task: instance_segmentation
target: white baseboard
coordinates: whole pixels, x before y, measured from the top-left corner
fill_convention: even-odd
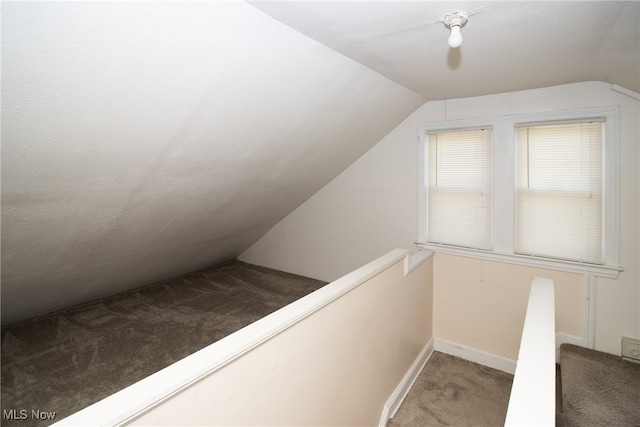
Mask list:
[[[560,345],[565,343],[585,347],[585,343],[582,337],[574,336],[562,333],[556,333],[555,337],[556,359],[556,363],[559,363],[559,357]]]
[[[486,366],[512,374],[514,374],[517,361],[504,358],[469,347],[434,337],[434,350],[444,353],[452,355]],[[555,337],[556,343],[556,362],[559,362],[559,348],[561,344],[566,343],[580,346],[584,346],[584,338],[558,332]]]
[[[385,404],[380,418],[379,427],[385,427],[387,423],[395,414],[406,397],[415,381],[432,354],[434,350],[459,357],[463,359],[499,370],[514,375],[517,361],[504,358],[463,345],[444,340],[439,338],[433,337],[425,346]],[[566,343],[584,346],[583,338],[561,333],[556,333],[556,360],[558,360],[559,348],[561,344]]]
[[[434,338],[434,350],[444,353],[459,357],[466,360],[496,369],[513,375],[515,373],[516,361],[504,358],[469,347],[437,338]]]
[[[416,359],[385,404],[380,418],[379,427],[385,427],[387,423],[395,414],[404,400],[412,386],[433,352],[434,348],[434,339],[432,338],[426,344]]]

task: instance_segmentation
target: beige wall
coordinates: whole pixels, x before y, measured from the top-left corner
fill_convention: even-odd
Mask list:
[[[428,102],[408,117],[355,163],[279,223],[241,256],[243,260],[327,280],[331,280],[350,271],[367,260],[397,247],[415,250],[414,242],[417,237],[417,171],[418,127],[425,122],[465,119],[593,107],[620,106],[621,169],[620,262],[625,270],[617,279],[597,279],[596,290],[594,336],[595,348],[609,353],[620,354],[620,336],[640,337],[639,200],[640,193],[639,100],[612,90],[612,85],[600,82],[586,82],[560,86],[470,98]],[[456,261],[457,271],[473,270],[474,262],[462,258]],[[490,301],[503,301],[506,293],[496,288],[485,296]],[[477,271],[468,283],[479,283],[481,278]],[[459,288],[460,293],[454,297],[461,299],[466,297],[467,289]],[[489,343],[475,342],[476,347],[490,348]],[[520,310],[511,317],[524,318],[524,312]],[[460,328],[473,329],[474,324],[464,324]],[[572,298],[582,298],[582,294],[574,294]],[[571,306],[583,303],[571,300]],[[495,351],[505,353],[504,349],[497,347]],[[558,312],[565,313],[562,305]],[[514,321],[505,317],[504,322]],[[436,282],[437,289],[443,284]]]
[[[444,340],[463,345],[511,360],[517,359],[532,279],[536,276],[551,278],[555,283],[556,321],[556,332],[582,337],[582,303],[583,279],[581,275],[519,266],[502,263],[442,254],[436,254],[434,266],[434,336]]]
[[[386,402],[432,336],[432,258],[405,276],[402,259],[348,293],[167,401],[133,422],[134,425],[377,425]]]

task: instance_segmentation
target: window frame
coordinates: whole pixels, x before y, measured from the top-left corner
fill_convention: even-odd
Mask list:
[[[569,260],[600,265],[604,264],[604,187],[604,149],[606,124],[603,117],[585,119],[539,123],[529,123],[515,127],[516,161],[516,174],[515,253]],[[596,230],[573,216],[571,221],[574,226],[580,225],[581,233],[570,234],[571,244],[569,251],[560,256],[552,254],[558,246],[551,241],[535,245],[531,239],[530,228],[521,225],[526,220],[532,221],[535,230],[537,218],[533,218],[520,208],[518,204],[532,203],[539,207],[551,207],[547,204],[551,198],[555,199],[554,203],[562,203],[567,210],[579,207],[597,215],[597,233],[592,235],[599,243],[592,246],[588,242],[583,246],[577,245],[576,238]],[[538,164],[534,155],[520,144],[525,144],[529,148],[529,141],[533,140],[535,153],[537,141],[544,147],[544,138],[554,139],[553,149],[556,155],[562,155],[564,150],[573,150],[583,154],[585,141],[581,136],[585,125],[592,129],[599,141],[597,145],[598,149],[594,152],[588,145],[587,152],[597,155],[598,174],[590,175],[594,163],[590,162],[586,170],[583,162],[580,163],[581,170],[574,170],[573,183],[565,182],[559,188],[556,182],[551,183],[546,181],[539,168],[545,169],[549,164]],[[574,133],[567,136],[574,139],[574,145],[555,144],[562,141],[556,132],[553,136],[544,128],[553,127],[555,131],[564,133],[568,125]],[[535,137],[537,131],[545,134],[540,141]],[[552,217],[551,225],[561,218]],[[588,184],[579,179],[586,177]],[[523,130],[527,132],[524,138],[521,133]],[[580,129],[580,138],[575,134]],[[532,165],[528,163],[533,155]],[[529,137],[531,128],[534,133]],[[563,164],[563,171],[568,168]],[[526,176],[526,183],[521,181]],[[525,160],[526,166],[520,163]],[[591,196],[585,198],[585,193]],[[588,190],[584,190],[586,183]],[[523,231],[519,236],[519,230]]]
[[[417,239],[415,243],[419,248],[449,254],[569,272],[616,279],[622,269],[619,265],[620,164],[619,111],[618,106],[590,108],[509,115],[495,117],[422,123],[418,127],[418,199]],[[540,256],[519,254],[515,253],[516,151],[515,132],[516,126],[535,125],[541,123],[598,119],[604,119],[605,125],[603,151],[603,234],[603,265]],[[493,127],[492,180],[492,250],[467,248],[428,242],[427,237],[428,218],[426,170],[427,133],[431,132],[465,130],[481,127]]]
[[[425,146],[424,144],[425,153],[429,151],[428,143],[429,139],[429,135],[435,134],[463,132],[490,129],[491,133],[490,152],[493,153],[493,130],[492,126],[481,126],[462,129],[439,129],[435,131],[432,130],[425,133]],[[435,245],[443,245],[480,250],[491,250],[493,246],[492,244],[493,238],[493,213],[492,211],[489,220],[489,248],[482,248],[469,246],[465,246],[432,241],[428,242]],[[489,163],[489,167],[491,172],[489,180],[489,186],[490,200],[493,197],[493,155],[490,153]],[[429,195],[431,189],[429,185],[429,176],[425,173],[424,189],[425,187],[424,197],[428,199]],[[425,236],[428,236],[429,220],[429,211],[428,206],[425,206]],[[429,163],[428,154],[425,154],[424,157],[425,165]],[[490,207],[493,208],[493,202],[490,201]]]

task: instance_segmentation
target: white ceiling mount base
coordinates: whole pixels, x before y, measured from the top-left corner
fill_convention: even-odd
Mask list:
[[[448,26],[451,30],[450,37],[449,35],[448,43],[451,48],[458,48],[462,43],[461,27],[468,21],[468,16],[467,11],[459,10],[446,14],[442,20],[443,23]]]
[[[447,13],[442,20],[443,23],[449,27],[458,26],[463,26],[468,20],[468,15],[466,11],[462,10],[457,10],[459,11],[455,11]]]

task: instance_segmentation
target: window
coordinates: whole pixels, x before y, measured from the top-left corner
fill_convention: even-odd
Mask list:
[[[491,249],[491,157],[492,129],[484,128],[472,130],[435,132],[428,135],[428,239],[431,243],[441,243],[483,249]]]
[[[515,252],[519,253],[601,264],[603,260],[602,236],[603,228],[603,169],[602,164],[603,120],[590,120],[586,122],[527,126],[518,126],[515,131],[517,159],[516,212]]]
[[[622,269],[618,267],[619,213],[619,151],[617,106],[558,112],[552,112],[430,123],[420,127],[420,181],[418,204],[419,218],[417,243],[419,247],[445,253],[611,278],[615,278]]]

